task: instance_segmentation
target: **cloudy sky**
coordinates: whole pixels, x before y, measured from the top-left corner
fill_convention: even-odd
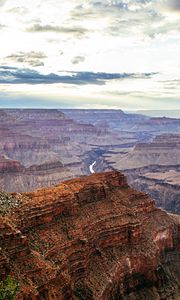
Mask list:
[[[180,0],[61,0],[0,0],[0,107],[71,107],[94,108],[121,108],[126,110],[143,109],[180,109]]]

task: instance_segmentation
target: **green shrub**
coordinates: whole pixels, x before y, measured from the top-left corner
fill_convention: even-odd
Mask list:
[[[9,275],[4,282],[2,280],[0,283],[0,300],[14,300],[18,291],[18,285],[16,281],[12,278]]]

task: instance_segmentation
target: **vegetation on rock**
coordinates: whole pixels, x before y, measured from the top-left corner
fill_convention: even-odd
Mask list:
[[[18,284],[15,279],[14,279],[9,276],[8,276],[4,282],[2,280],[0,283],[0,300],[14,300],[18,291]]]
[[[4,215],[3,216],[10,212],[10,210],[18,206],[21,202],[21,200],[17,198],[15,198],[11,195],[0,191],[0,215]]]

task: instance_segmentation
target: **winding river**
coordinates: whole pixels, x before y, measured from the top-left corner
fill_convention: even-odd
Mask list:
[[[95,160],[89,167],[90,172],[91,174],[95,173],[94,169],[92,168],[95,166],[96,162]]]

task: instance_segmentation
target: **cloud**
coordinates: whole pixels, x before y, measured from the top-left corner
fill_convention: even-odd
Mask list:
[[[8,10],[9,13],[18,14],[19,15],[23,15],[28,13],[28,9],[22,6],[16,6],[18,7],[13,7]]]
[[[6,26],[2,24],[0,24],[0,30],[4,29]]]
[[[44,64],[42,60],[47,57],[46,56],[43,52],[38,52],[33,51],[29,52],[20,52],[13,54],[10,55],[6,57],[6,59],[18,62],[19,63],[26,63],[34,67],[43,66]]]
[[[26,29],[26,31],[31,32],[37,33],[40,32],[53,32],[58,33],[69,34],[73,35],[77,37],[81,37],[85,35],[88,31],[87,29],[80,26],[68,27],[61,26],[49,25],[51,24],[44,25],[38,24],[34,24],[34,25]]]
[[[108,15],[114,14],[128,10],[128,4],[122,1],[108,1],[105,0],[101,1],[89,1],[87,6],[87,3],[82,5],[77,5],[76,8],[75,6],[71,12],[71,16],[76,19],[83,18],[95,18],[100,17],[104,18],[108,17]]]
[[[167,3],[167,5],[171,10],[175,11],[180,12],[180,1],[178,0],[168,0],[164,3]]]
[[[85,61],[85,57],[83,56],[76,56],[71,60],[72,64],[78,64]]]
[[[67,75],[60,75],[52,73],[46,75],[30,69],[23,69],[7,66],[0,66],[0,84],[47,84],[62,83],[74,85],[85,85],[89,84],[102,85],[106,84],[106,82],[117,79],[124,79],[149,78],[156,73],[109,73],[97,72],[99,73],[91,72],[67,72]]]
[[[103,24],[104,27],[96,28],[95,31],[99,31],[104,33],[105,35],[116,36],[137,36],[139,40],[144,40],[145,37],[151,38],[155,38],[159,35],[165,35],[173,31],[179,31],[180,27],[180,22],[176,20],[173,22],[168,20],[164,14],[165,10],[169,12],[172,11],[180,12],[180,0],[132,0],[128,0],[96,1],[89,0],[87,4],[75,6],[71,12],[72,20],[78,21],[79,20],[90,19],[97,20],[107,20]]]
[[[180,95],[180,91],[179,89],[180,83],[180,79],[175,79],[171,80],[159,80],[159,82],[163,84],[164,89],[170,91],[172,94],[173,92],[176,93],[176,95]]]
[[[98,8],[105,10],[109,10],[113,8],[120,10],[128,10],[128,3],[126,1],[118,0],[113,0],[111,1],[102,1],[92,2],[92,6]]]
[[[8,0],[0,0],[0,7],[4,5],[7,1]]]

